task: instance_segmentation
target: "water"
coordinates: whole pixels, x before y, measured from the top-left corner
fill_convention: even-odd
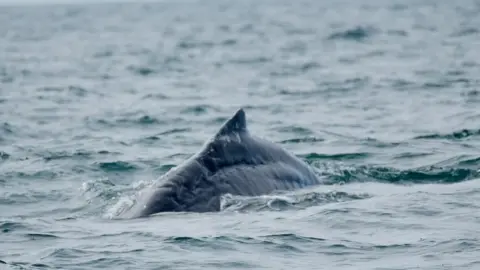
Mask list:
[[[480,193],[480,53],[480,5],[475,1],[284,1],[220,1],[168,0],[157,3],[80,5],[44,5],[0,8],[0,228],[0,267],[7,269],[386,269],[477,269],[480,265],[479,209]],[[328,184],[278,195],[249,198],[225,196],[223,212],[204,214],[163,214],[142,220],[122,220],[115,217],[130,205],[136,192],[197,151],[240,106],[245,108],[251,132],[278,143],[311,164]]]

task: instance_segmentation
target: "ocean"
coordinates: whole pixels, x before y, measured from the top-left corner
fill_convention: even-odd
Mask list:
[[[416,0],[399,1],[229,0],[167,0],[154,2],[87,4],[0,5],[0,269],[258,269],[401,270],[480,269],[480,51],[480,3],[476,1]],[[136,192],[157,181],[159,177],[194,154],[238,108],[245,108],[249,132],[277,143],[313,167],[325,184],[288,192],[255,197],[225,196],[222,211],[211,213],[165,213],[142,219],[122,219],[118,216],[134,203]]]

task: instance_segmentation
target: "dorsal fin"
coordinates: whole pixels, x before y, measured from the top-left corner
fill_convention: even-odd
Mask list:
[[[246,117],[244,110],[241,108],[228,120],[224,123],[216,135],[219,136],[226,135],[228,134],[247,130]]]

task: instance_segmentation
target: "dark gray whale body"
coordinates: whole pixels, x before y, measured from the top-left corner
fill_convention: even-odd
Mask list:
[[[272,142],[253,136],[247,129],[245,112],[241,109],[236,112],[234,116],[224,123],[220,130],[203,147],[199,152],[180,165],[172,169],[162,176],[158,184],[147,189],[145,194],[141,195],[134,206],[129,211],[127,216],[131,218],[142,217],[161,212],[208,212],[220,210],[220,199],[222,195],[227,194],[247,196],[255,196],[267,194],[277,190],[291,190],[321,183],[319,179],[311,168],[304,162]]]

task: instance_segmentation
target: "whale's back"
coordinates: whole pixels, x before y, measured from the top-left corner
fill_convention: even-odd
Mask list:
[[[267,194],[277,190],[290,190],[311,185],[318,184],[319,180],[314,171],[303,161],[293,155],[280,146],[274,143],[250,134],[247,128],[244,110],[240,110],[226,122],[212,139],[207,142],[198,153],[162,176],[155,189],[150,191],[137,205],[134,216],[143,216],[159,212],[184,211],[206,212],[220,210],[220,200],[221,196],[228,193],[233,195],[254,196]]]

